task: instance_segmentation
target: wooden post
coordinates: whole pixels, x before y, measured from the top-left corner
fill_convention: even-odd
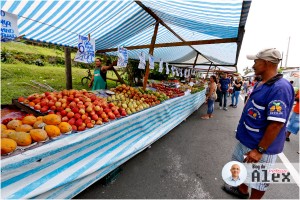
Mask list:
[[[212,63],[211,63],[207,72],[205,79],[207,79],[208,75],[209,72],[212,65]]]
[[[155,43],[158,30],[159,22],[160,21],[156,21],[156,22],[153,35],[152,37],[151,44],[149,51],[149,54],[153,56],[154,48]],[[149,64],[150,64],[148,60],[146,67],[146,72],[144,78],[144,80],[143,89],[146,90],[147,83],[150,70],[149,68]]]
[[[193,66],[192,70],[193,69],[194,69],[197,62],[198,57],[199,53],[197,53]],[[189,83],[191,80],[191,76],[190,74]]]
[[[65,70],[66,74],[66,89],[72,89],[72,77],[71,62],[71,51],[69,47],[65,47],[65,62],[66,72]]]

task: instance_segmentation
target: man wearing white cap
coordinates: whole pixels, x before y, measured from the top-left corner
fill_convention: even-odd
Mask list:
[[[237,129],[236,137],[238,141],[232,156],[232,159],[236,161],[250,163],[264,163],[268,166],[271,166],[276,161],[277,155],[283,151],[285,139],[285,126],[294,102],[294,91],[291,85],[282,75],[277,73],[277,68],[282,56],[279,51],[273,48],[261,50],[257,55],[247,56],[247,58],[254,61],[253,68],[256,76],[260,75],[262,79],[260,82],[257,82],[243,110]],[[249,198],[248,187],[251,187],[251,199],[260,199],[264,194],[269,184],[258,182],[256,183],[242,184],[236,188],[225,184],[223,189],[227,192],[235,195],[241,198]]]

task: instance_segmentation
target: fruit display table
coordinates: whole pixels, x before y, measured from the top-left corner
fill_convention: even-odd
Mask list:
[[[143,150],[170,131],[184,120],[203,104],[205,100],[205,89],[203,91],[168,100],[158,105],[126,117],[115,120],[109,123],[63,137],[52,142],[11,157],[2,159],[1,174],[1,194],[3,199],[37,198],[42,199],[46,198],[57,199],[65,198],[69,199],[73,197],[95,182],[100,179]]]

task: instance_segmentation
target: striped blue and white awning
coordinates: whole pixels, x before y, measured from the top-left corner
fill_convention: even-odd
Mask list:
[[[133,0],[120,0],[118,1],[106,0],[23,0],[1,0],[1,10],[15,14],[19,17],[18,24],[20,35],[24,35],[26,39],[66,46],[76,47],[78,35],[89,35],[96,40],[96,50],[101,50],[123,46],[150,45],[154,29],[155,19]],[[251,1],[235,0],[166,0],[146,1],[140,1],[160,18],[160,19],[185,41],[208,40],[230,38],[239,38],[239,28],[244,27],[246,22],[251,3]],[[223,44],[213,44],[190,46],[155,48],[154,55],[157,62],[160,59],[169,62],[175,61],[190,62],[195,59],[196,51],[201,53],[196,64],[210,63],[231,65],[235,65],[237,61],[235,56],[239,53],[237,43],[225,43]],[[156,41],[156,44],[163,43],[181,42],[182,41],[165,27],[160,24]],[[136,54],[144,50],[147,55],[149,49],[130,50],[129,57],[137,59]],[[112,52],[109,54],[116,54]]]

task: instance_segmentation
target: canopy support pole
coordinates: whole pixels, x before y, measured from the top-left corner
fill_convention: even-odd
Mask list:
[[[66,89],[72,89],[72,76],[71,59],[71,51],[69,47],[65,47],[64,51],[65,53],[65,63],[66,71],[65,69],[66,77]]]
[[[207,79],[208,75],[209,72],[212,65],[212,63],[211,63],[208,70],[207,71],[205,79]]]
[[[159,20],[157,20],[155,25],[154,32],[152,37],[151,44],[149,51],[149,54],[153,56],[154,48],[155,43],[158,30],[159,24]],[[147,84],[148,78],[150,70],[149,67],[150,63],[148,60],[146,67],[146,72],[144,78],[143,88],[145,91]]]
[[[198,57],[199,53],[197,53],[193,66],[192,70],[193,69],[194,69],[197,62]],[[190,74],[189,81],[190,83],[191,80],[191,76]]]

